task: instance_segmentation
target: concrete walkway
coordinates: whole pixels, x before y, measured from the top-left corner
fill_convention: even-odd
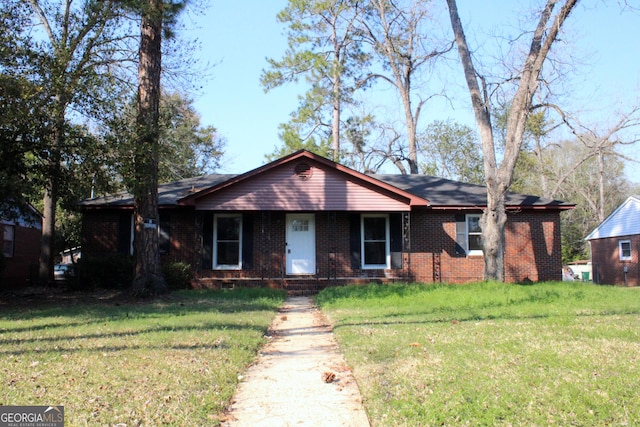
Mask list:
[[[339,351],[328,322],[307,296],[288,298],[271,325],[271,341],[263,348],[257,361],[247,372],[235,395],[223,426],[234,427],[335,426],[366,427],[370,425],[362,404],[362,400],[357,386]]]

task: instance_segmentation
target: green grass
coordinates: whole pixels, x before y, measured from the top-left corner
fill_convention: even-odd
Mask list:
[[[224,291],[184,291],[172,293],[169,297],[147,302],[93,303],[75,302],[52,304],[40,303],[30,307],[2,307],[0,318],[0,405],[65,405],[66,426],[108,426],[120,423],[130,426],[187,426],[218,425],[217,416],[228,403],[238,383],[238,376],[254,360],[257,350],[264,342],[265,333],[284,297],[284,293],[262,289]]]
[[[605,287],[580,283],[546,283],[525,286],[493,283],[466,285],[374,285],[327,289],[318,295],[317,301],[335,324],[335,333],[362,391],[366,408],[374,426],[512,426],[527,425],[630,426],[640,424],[640,370],[640,289]]]

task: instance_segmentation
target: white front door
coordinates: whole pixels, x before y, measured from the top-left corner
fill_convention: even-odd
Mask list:
[[[315,219],[314,214],[287,214],[286,243],[286,262],[287,274],[315,274],[316,265],[315,254]]]

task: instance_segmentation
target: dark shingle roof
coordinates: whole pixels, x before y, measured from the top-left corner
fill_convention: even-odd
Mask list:
[[[422,175],[371,175],[372,177],[428,200],[431,206],[454,207],[465,207],[486,206],[487,201],[486,186],[465,183],[437,177]],[[572,207],[572,204],[540,197],[509,192],[506,199],[507,206],[560,207]]]
[[[232,174],[214,174],[191,178],[188,178],[173,182],[159,185],[158,190],[158,202],[159,206],[164,206],[177,205],[178,200],[190,194],[222,183],[236,176]],[[82,207],[124,207],[133,206],[134,202],[133,197],[129,192],[123,192],[118,194],[83,200],[78,204]]]

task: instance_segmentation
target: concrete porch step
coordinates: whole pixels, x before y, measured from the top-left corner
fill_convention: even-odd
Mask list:
[[[327,284],[320,282],[316,280],[310,280],[306,281],[302,280],[283,280],[283,287],[287,292],[287,296],[310,296],[315,295],[319,292],[326,287]]]

